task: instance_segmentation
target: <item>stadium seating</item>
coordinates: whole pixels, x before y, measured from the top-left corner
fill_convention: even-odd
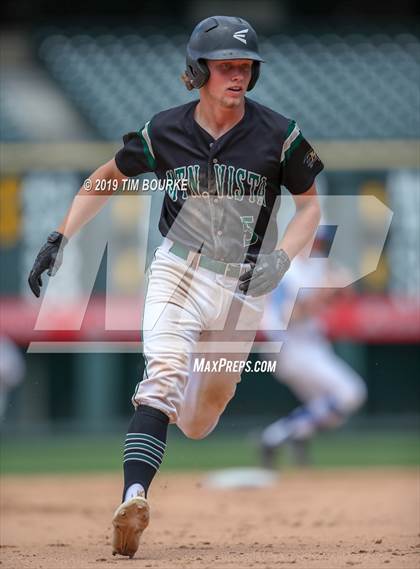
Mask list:
[[[408,138],[418,136],[420,124],[418,108],[420,65],[420,38],[407,33],[391,36],[383,34],[369,35],[278,35],[260,38],[261,52],[266,62],[263,66],[261,78],[251,96],[257,100],[296,120],[309,137],[343,139],[380,138]],[[45,66],[101,136],[109,140],[119,139],[124,132],[139,128],[157,112],[165,108],[177,105],[197,97],[197,92],[188,93],[179,78],[184,66],[184,53],[187,35],[178,33],[165,35],[148,30],[134,32],[127,29],[110,33],[105,30],[86,33],[72,33],[56,30],[45,35],[39,42],[39,56]]]
[[[13,114],[9,108],[9,101],[10,99],[7,94],[4,86],[0,92],[0,140],[4,142],[14,142],[19,141],[25,138],[25,133],[23,133],[19,125],[14,118]]]

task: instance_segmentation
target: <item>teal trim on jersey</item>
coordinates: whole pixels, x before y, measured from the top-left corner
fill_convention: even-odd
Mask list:
[[[141,438],[147,440],[145,441],[149,441],[159,447],[164,451],[167,445],[160,440],[151,435],[143,433],[127,433],[126,438],[126,442],[128,442],[134,439],[138,439]]]
[[[292,120],[289,125],[285,135],[285,142],[287,139],[293,131],[296,125],[296,121],[294,121]]]
[[[155,161],[151,155],[148,150],[147,144],[143,137],[141,136],[144,151],[148,164],[152,171],[154,171],[156,166],[156,162]]]
[[[290,157],[293,152],[299,145],[303,139],[301,132],[295,121],[291,121],[288,127],[283,145],[281,154],[280,163],[282,163]]]
[[[154,171],[156,167],[156,162],[150,137],[148,130],[149,122],[147,122],[143,128],[144,129],[138,130],[138,134],[142,140],[143,148],[148,164],[152,171]]]
[[[299,146],[303,139],[303,137],[301,133],[300,132],[296,139],[292,142],[289,148],[285,153],[285,158],[283,159],[287,160],[296,148]]]

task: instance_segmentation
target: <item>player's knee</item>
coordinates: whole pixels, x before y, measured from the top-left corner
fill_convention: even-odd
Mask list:
[[[353,409],[356,410],[358,409],[366,402],[367,398],[367,389],[365,383],[361,380],[360,380],[355,387],[355,389],[353,395]]]
[[[236,391],[236,383],[228,383],[225,385],[209,386],[208,390],[203,392],[202,397],[202,402],[201,406],[206,408],[203,411],[207,410],[213,414],[221,414],[234,396]]]
[[[195,413],[187,417],[181,416],[177,423],[178,426],[187,438],[197,440],[203,439],[206,437],[212,432],[217,425],[221,414],[216,410],[211,413]]]
[[[209,434],[209,430],[208,426],[205,426],[197,424],[190,423],[186,424],[178,425],[179,427],[186,437],[195,440],[200,440],[205,438]]]
[[[366,387],[364,383],[361,379],[357,379],[348,385],[346,389],[342,389],[338,395],[336,395],[337,403],[341,411],[345,414],[349,414],[353,413],[359,409],[365,402],[367,398],[367,391]]]

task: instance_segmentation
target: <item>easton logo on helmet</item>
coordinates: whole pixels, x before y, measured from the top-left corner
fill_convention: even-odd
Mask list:
[[[234,38],[240,41],[245,44],[247,44],[246,37],[245,37],[249,30],[247,29],[249,28],[242,30],[238,31],[233,34],[233,38]]]

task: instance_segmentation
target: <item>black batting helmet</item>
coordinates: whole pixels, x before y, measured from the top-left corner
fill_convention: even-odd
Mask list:
[[[213,16],[201,21],[194,29],[187,45],[186,64],[186,74],[193,87],[200,88],[205,84],[209,77],[209,70],[205,60],[216,60],[249,59],[253,60],[252,73],[248,91],[253,88],[259,76],[261,58],[258,49],[258,42],[256,32],[247,21],[239,17],[221,16]]]

